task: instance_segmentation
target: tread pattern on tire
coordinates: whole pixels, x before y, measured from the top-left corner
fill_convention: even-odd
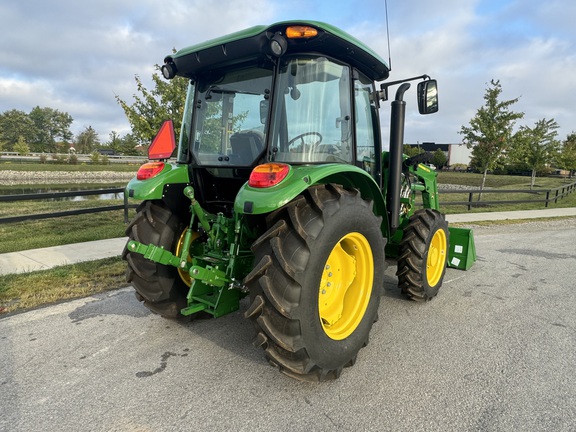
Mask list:
[[[399,286],[404,294],[412,300],[421,302],[431,300],[438,292],[442,284],[444,274],[433,288],[427,285],[425,273],[426,267],[426,260],[430,240],[435,232],[439,229],[445,229],[448,238],[448,228],[443,215],[437,211],[430,209],[422,209],[415,212],[405,230],[401,244],[398,259],[398,268],[397,273]]]
[[[186,304],[186,296],[187,288],[178,275],[176,268],[156,263],[146,259],[140,254],[132,253],[125,247],[123,251],[122,258],[127,261],[126,280],[136,289],[136,296],[148,308],[152,311],[168,318],[177,318],[181,316],[180,311]],[[126,233],[130,240],[135,240],[144,244],[153,244],[173,251],[179,235],[183,229],[183,225],[178,217],[160,201],[144,201],[137,209],[137,213],[126,229]]]
[[[330,219],[344,204],[364,207],[364,214],[369,212],[373,218],[365,223],[376,225],[381,239],[379,229],[381,219],[372,214],[372,203],[362,199],[357,191],[350,191],[334,185],[322,185],[312,187],[285,206],[268,216],[267,221],[269,228],[251,247],[255,255],[254,267],[244,280],[250,291],[251,303],[244,316],[254,322],[257,333],[254,344],[263,348],[268,361],[287,375],[303,381],[322,381],[339,378],[343,367],[354,365],[358,350],[368,343],[368,333],[376,316],[372,317],[366,334],[356,350],[340,363],[321,365],[311,355],[311,338],[305,335],[304,325],[315,318],[320,321],[318,316],[305,316],[301,302],[305,288],[303,280],[307,272],[315,270],[308,267],[315,241]],[[383,243],[372,247],[381,247],[382,255],[375,256],[382,259],[381,268],[382,277],[375,277],[375,286],[380,297],[384,268]],[[318,285],[314,289],[317,297]],[[375,312],[369,312],[376,315],[378,306]]]

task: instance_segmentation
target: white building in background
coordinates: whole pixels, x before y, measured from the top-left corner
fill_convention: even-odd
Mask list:
[[[421,148],[425,151],[433,153],[438,149],[442,150],[446,155],[448,161],[446,165],[451,166],[455,164],[463,164],[467,166],[470,164],[472,149],[468,149],[466,145],[461,143],[457,144],[442,144],[429,142],[415,144],[407,143],[408,145]]]
[[[462,164],[469,165],[471,159],[472,153],[472,149],[467,148],[465,144],[459,143],[461,144],[449,144],[448,163],[449,165],[458,164]]]

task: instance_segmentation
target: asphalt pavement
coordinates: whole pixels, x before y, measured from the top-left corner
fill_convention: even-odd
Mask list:
[[[408,302],[400,293],[393,261],[386,270],[378,320],[372,328],[369,345],[362,349],[354,366],[345,369],[338,380],[320,384],[302,383],[282,375],[265,361],[262,349],[253,346],[254,330],[250,322],[242,317],[249,304],[244,298],[240,310],[220,318],[178,322],[166,320],[148,311],[134,296],[133,288],[124,288],[0,318],[0,432],[58,431],[62,432],[267,431],[294,432],[331,431],[422,432],[533,431],[575,432],[576,413],[576,297],[573,290],[576,277],[576,218],[474,227],[478,260],[468,272],[449,268],[439,295],[428,303]]]
[[[29,272],[48,269],[58,266],[111,257],[120,255],[127,241],[127,237],[58,246],[0,254],[0,275]],[[500,220],[509,220],[560,217],[576,217],[576,208],[552,208],[537,210],[500,212],[468,213],[447,215],[448,223],[472,223],[481,221]]]

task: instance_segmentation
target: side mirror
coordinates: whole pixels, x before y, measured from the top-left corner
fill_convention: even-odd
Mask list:
[[[418,106],[420,114],[429,114],[434,113],[438,111],[438,99],[437,80],[427,80],[419,83],[417,89]]]

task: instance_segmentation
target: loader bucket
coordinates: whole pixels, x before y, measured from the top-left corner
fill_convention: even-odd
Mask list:
[[[473,234],[472,229],[457,228],[449,227],[450,245],[448,260],[448,267],[464,270],[468,270],[477,259]]]

